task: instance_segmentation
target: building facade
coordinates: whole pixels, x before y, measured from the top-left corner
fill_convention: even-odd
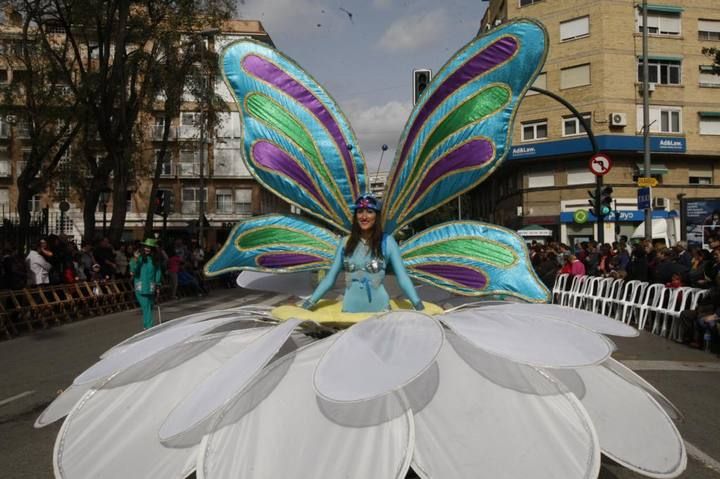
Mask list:
[[[154,230],[166,228],[170,235],[197,235],[200,218],[200,199],[202,190],[205,234],[208,244],[223,241],[232,225],[239,219],[253,215],[289,210],[289,205],[262,188],[250,175],[242,158],[242,144],[239,113],[232,97],[222,78],[217,78],[214,83],[215,92],[225,101],[226,110],[219,114],[219,123],[210,136],[203,132],[202,106],[188,93],[179,117],[171,119],[169,152],[163,165],[158,188],[170,204],[166,221],[161,215],[155,215]],[[150,198],[154,165],[159,153],[165,119],[162,114],[162,98],[157,98],[155,109],[141,114],[138,152],[147,168],[137,171],[126,197],[128,205],[124,239],[142,239],[147,209],[157,198]],[[0,116],[0,210],[3,220],[13,220],[17,215],[17,179],[23,168],[24,157],[29,153],[29,135],[25,120],[19,115],[11,120]],[[80,240],[83,231],[82,200],[62,179],[63,172],[60,168],[59,179],[49,190],[32,198],[30,209],[35,219],[45,217],[48,232],[68,235]],[[219,52],[226,45],[240,38],[251,38],[272,45],[272,40],[258,20],[229,20],[209,42],[209,46]],[[12,48],[17,27],[5,22],[0,31],[3,52],[9,52]],[[0,70],[0,84],[13,88],[22,72],[16,71],[6,63]],[[111,220],[112,202],[99,203],[96,218],[98,230]],[[71,208],[61,216],[59,203],[66,198]],[[70,193],[60,194],[59,188],[68,188]],[[205,137],[204,148],[201,155],[201,137]],[[69,163],[72,149],[67,154]],[[200,166],[201,156],[203,160],[202,172]]]
[[[538,18],[549,32],[549,56],[535,85],[566,98],[589,122],[602,151],[614,161],[611,171],[604,177],[604,184],[613,187],[616,213],[611,213],[605,225],[605,241],[611,241],[620,235],[632,236],[645,217],[637,205],[637,181],[643,174],[642,10],[635,0],[491,0],[480,28],[481,32],[515,17]],[[674,217],[681,214],[681,201],[692,198],[720,198],[720,76],[713,73],[713,59],[701,52],[704,47],[720,47],[720,3],[714,0],[655,0],[648,6],[650,123],[652,162],[651,176],[659,183],[653,190],[654,218]],[[539,225],[555,239],[568,243],[597,238],[597,225],[592,214],[587,221],[577,222],[576,210],[588,209],[588,190],[594,190],[595,177],[588,168],[593,148],[580,122],[560,103],[537,92],[528,92],[515,119],[513,146],[503,166],[473,195],[482,218],[517,230],[530,225]]]

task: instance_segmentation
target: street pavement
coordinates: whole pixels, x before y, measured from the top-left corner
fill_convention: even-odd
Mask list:
[[[61,426],[61,421],[39,430],[33,428],[34,421],[47,404],[81,372],[97,360],[98,356],[115,344],[140,331],[142,321],[138,310],[118,313],[76,322],[0,343],[0,363],[3,369],[0,385],[0,478],[40,479],[53,477],[52,452],[55,438]],[[717,356],[688,348],[659,337],[644,333],[638,338],[613,338],[619,348],[613,356],[633,369],[664,393],[684,413],[684,421],[678,424],[688,449],[688,467],[681,479],[720,479],[720,361]],[[247,303],[277,304],[287,300],[287,296],[232,289],[215,291],[205,298],[184,299],[162,304],[162,314],[165,321],[204,310],[232,308]],[[600,479],[637,479],[644,477],[604,459]]]

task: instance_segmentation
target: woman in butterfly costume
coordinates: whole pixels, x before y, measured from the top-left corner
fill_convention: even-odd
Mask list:
[[[383,313],[341,312],[338,301],[322,299],[309,311],[289,304],[273,309],[251,304],[237,309],[199,313],[160,325],[118,344],[81,375],[36,420],[39,428],[67,415],[57,439],[53,457],[56,477],[184,477],[194,471],[198,478],[403,478],[411,466],[421,478],[597,478],[601,453],[646,477],[677,478],[687,466],[684,444],[672,420],[679,414],[654,387],[610,357],[615,346],[607,336],[637,336],[633,328],[593,313],[546,304],[549,294],[532,271],[522,239],[504,228],[472,221],[457,221],[427,229],[397,246],[408,276],[417,282],[419,296],[445,291],[449,299],[427,302],[423,312],[405,308]],[[308,216],[266,215],[241,222],[206,268],[208,275],[237,270],[271,273],[270,283],[283,274],[302,276],[331,267],[337,248],[352,226],[351,205],[368,189],[365,163],[347,121],[325,90],[298,65],[267,45],[244,39],[225,48],[221,65],[242,116],[245,162],[259,183],[304,211]],[[534,20],[511,21],[469,42],[439,71],[411,114],[400,141],[383,198],[382,229],[388,235],[441,204],[478,185],[508,154],[515,110],[544,63],[548,41],[546,30]],[[513,297],[516,301],[456,302],[458,297]],[[303,334],[321,329],[330,335]]]

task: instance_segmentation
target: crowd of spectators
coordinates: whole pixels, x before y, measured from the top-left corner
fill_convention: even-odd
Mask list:
[[[720,237],[709,238],[709,248],[689,247],[684,240],[669,248],[662,243],[655,244],[647,240],[642,240],[631,245],[623,235],[617,242],[600,244],[594,241],[580,242],[573,247],[553,241],[543,244],[533,242],[530,246],[531,260],[536,273],[548,289],[552,289],[558,275],[566,273],[572,276],[587,275],[662,284],[672,289],[687,286],[709,290],[693,311],[684,313],[681,317],[682,328],[679,341],[700,347],[707,347],[713,335],[719,334],[717,328],[720,317]]]
[[[103,238],[93,243],[84,241],[80,246],[63,236],[50,235],[46,238],[41,238],[30,252],[26,255],[10,247],[4,248],[0,265],[0,289],[21,289],[25,287],[91,281],[103,281],[130,277],[129,266],[130,259],[141,251],[140,241],[130,242],[123,242],[113,245],[108,238]],[[158,250],[166,281],[170,285],[172,297],[177,297],[179,287],[186,288],[190,293],[200,296],[209,294],[203,280],[202,269],[207,258],[212,257],[212,252],[205,252],[194,239],[189,242],[178,238],[167,248],[158,240]]]

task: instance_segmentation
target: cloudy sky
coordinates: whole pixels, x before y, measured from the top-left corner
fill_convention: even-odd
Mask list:
[[[357,136],[371,173],[375,172],[378,166],[381,144],[387,144],[390,148],[385,154],[381,170],[386,171],[391,165],[398,139],[412,106],[412,69],[429,68],[436,71],[460,48],[473,38],[477,32],[487,3],[478,0],[238,0],[238,13],[241,18],[260,20],[278,49],[296,61],[327,89],[348,117]]]

